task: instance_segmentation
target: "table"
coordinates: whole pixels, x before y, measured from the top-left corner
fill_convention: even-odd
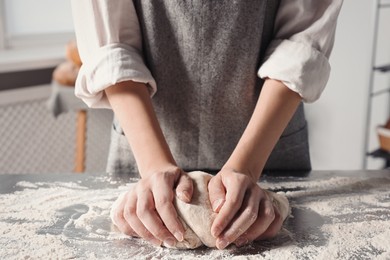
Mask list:
[[[242,248],[231,247],[221,251],[207,248],[185,251],[154,247],[139,239],[129,238],[118,233],[111,224],[109,217],[110,206],[119,194],[128,189],[127,183],[137,181],[123,176],[109,176],[104,174],[28,175],[0,175],[0,259],[54,258],[69,259],[199,259],[373,259],[390,259],[390,171],[314,171],[303,177],[263,177],[261,185],[265,188],[286,194],[292,207],[292,213],[285,223],[282,231],[273,239],[257,242]]]

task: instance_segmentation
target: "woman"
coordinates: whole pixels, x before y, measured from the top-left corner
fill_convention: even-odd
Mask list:
[[[192,198],[192,183],[183,170],[204,169],[218,172],[209,183],[210,201],[217,216],[210,231],[217,240],[217,248],[222,249],[232,243],[241,246],[251,241],[274,236],[280,229],[283,221],[277,209],[256,183],[264,170],[310,170],[306,123],[304,117],[302,101],[312,102],[318,99],[328,79],[330,68],[328,60],[333,44],[337,17],[343,0],[234,0],[226,1],[204,0],[116,0],[73,0],[72,5],[78,45],[83,64],[76,85],[76,95],[81,98],[92,108],[113,108],[115,116],[108,166],[108,172],[139,172],[142,177],[134,190],[128,192],[116,212],[116,222],[119,229],[126,234],[139,236],[159,246],[163,241],[172,246],[183,239],[183,230],[172,203],[174,192],[186,203]]]

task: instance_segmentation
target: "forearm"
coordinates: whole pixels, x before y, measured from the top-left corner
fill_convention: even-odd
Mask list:
[[[224,167],[233,169],[236,171],[248,174],[255,180],[259,178],[266,162],[271,152],[296,110],[301,101],[301,97],[296,93],[287,88],[282,82],[274,80],[267,79],[264,84],[256,106],[252,116],[240,140],[232,154],[226,163]]]
[[[105,92],[112,108],[121,126],[132,149],[140,173],[142,177],[147,177],[147,175],[161,169],[177,165],[172,155],[164,137],[153,108],[147,87],[144,83],[139,83],[131,81],[125,81],[112,86],[106,89]]]

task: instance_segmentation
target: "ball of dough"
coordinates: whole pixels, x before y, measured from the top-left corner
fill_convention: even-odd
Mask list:
[[[77,67],[81,67],[82,63],[81,58],[80,58],[77,46],[76,41],[72,40],[71,42],[70,40],[66,46],[66,56],[67,60],[68,60],[74,63]]]
[[[79,69],[80,68],[73,63],[69,61],[66,61],[57,66],[53,73],[53,79],[60,84],[64,86],[74,86],[78,75]]]
[[[192,249],[198,247],[203,244],[209,247],[216,247],[216,240],[211,233],[211,227],[217,213],[213,212],[209,199],[208,184],[213,175],[199,171],[189,172],[188,175],[193,181],[194,189],[192,199],[190,203],[186,203],[180,200],[176,197],[174,201],[175,206],[180,219],[184,225],[186,230],[183,242],[177,244],[175,248],[184,249]],[[289,202],[285,196],[264,190],[275,206],[278,208],[283,220],[286,219],[289,214]]]
[[[208,247],[215,247],[216,243],[216,239],[211,235],[211,227],[216,215],[213,211],[209,199],[208,184],[212,176],[207,173],[199,171],[188,172],[188,175],[193,181],[193,195],[190,203],[186,203],[175,197],[174,202],[179,218],[185,225],[184,241],[177,243],[175,248],[190,249],[196,248],[202,245],[206,245]]]

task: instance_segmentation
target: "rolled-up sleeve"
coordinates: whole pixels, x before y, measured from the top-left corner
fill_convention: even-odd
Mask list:
[[[146,83],[149,89],[151,96],[156,92],[156,83],[150,71],[145,64],[142,55],[142,38],[138,18],[132,0],[72,0],[72,11],[77,43],[82,63],[76,82],[75,91],[76,96],[82,99],[89,107],[98,108],[111,108],[103,90],[114,84],[124,81],[130,80],[138,82]]]
[[[275,35],[267,50],[264,62],[260,67],[257,75],[262,78],[270,78],[282,81],[286,86],[301,96],[304,102],[315,102],[320,96],[327,83],[330,73],[329,56],[333,47],[337,18],[341,8],[343,0],[281,0],[275,23]]]

